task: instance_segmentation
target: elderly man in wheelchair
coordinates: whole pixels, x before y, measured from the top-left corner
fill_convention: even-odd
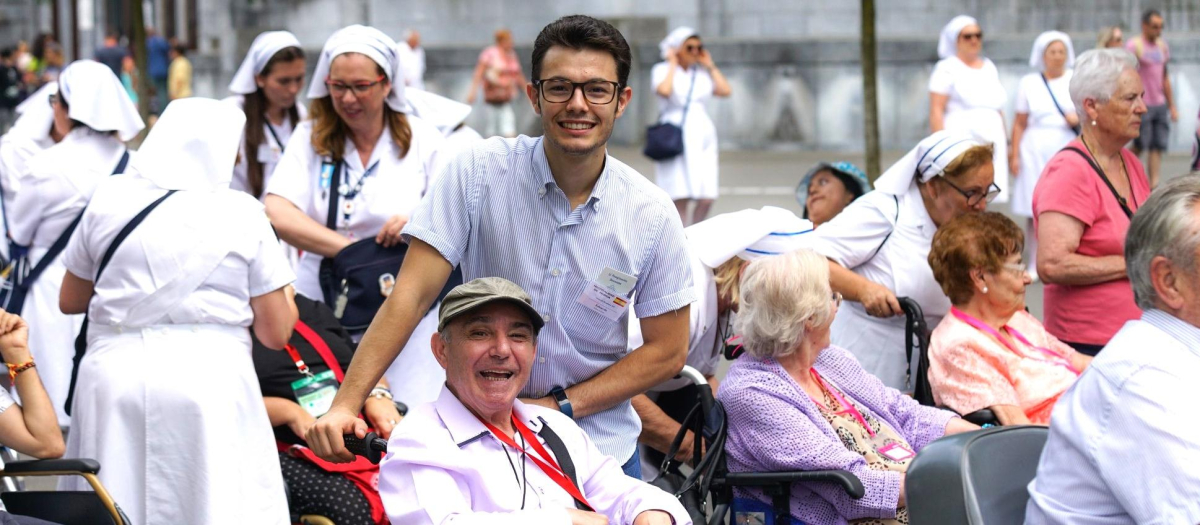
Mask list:
[[[497,277],[477,279],[453,289],[440,305],[438,333],[430,339],[434,356],[447,372],[446,386],[436,402],[415,407],[394,431],[380,473],[380,493],[392,523],[415,524],[442,523],[453,516],[472,523],[542,523],[662,525],[693,523],[677,500],[661,490],[625,475],[616,459],[602,454],[578,425],[560,412],[522,403],[516,397],[529,378],[536,353],[536,338],[544,322],[521,287]]]

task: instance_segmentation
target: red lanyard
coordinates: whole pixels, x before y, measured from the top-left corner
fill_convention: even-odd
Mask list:
[[[590,510],[594,509],[586,500],[576,485],[565,475],[555,459],[545,449],[531,431],[514,414],[510,416],[515,427],[535,451],[537,455],[525,453],[542,471],[576,500],[583,504]],[[525,452],[523,448],[517,445],[514,440],[492,425],[480,418],[480,422],[499,440],[504,444],[520,452]]]
[[[1065,367],[1077,375],[1081,373],[1064,358],[1060,355],[1048,349],[1034,345],[1013,327],[1005,325],[1004,329],[1016,339],[1028,347],[1044,354],[1045,358],[1040,358],[1028,356],[1021,352],[1005,339],[997,330],[968,314],[952,306],[951,313],[957,318],[979,330],[992,336],[1013,353],[1021,357],[1027,357]]]
[[[810,373],[820,387],[834,397],[843,409],[834,413],[837,415],[850,415],[867,431],[870,437],[875,437],[875,434],[859,411],[834,389],[829,387],[823,380],[815,368],[810,368]],[[811,398],[819,406],[823,406],[824,402],[815,398]]]
[[[323,339],[310,327],[298,319],[295,325],[295,331],[301,335],[308,343],[312,345],[325,363],[333,372],[337,381],[340,385],[344,378],[344,372],[330,349]],[[299,353],[291,344],[286,344],[285,349],[295,363],[298,370],[305,375],[312,375],[307,365],[302,359]]]

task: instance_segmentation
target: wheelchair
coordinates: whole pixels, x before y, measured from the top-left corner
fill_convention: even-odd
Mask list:
[[[66,525],[130,525],[130,520],[111,497],[97,477],[101,465],[95,459],[47,459],[6,462],[0,474],[5,480],[20,476],[59,476],[72,475],[81,476],[91,485],[92,491],[27,491],[3,492],[0,497],[9,513],[37,518]]]
[[[937,407],[932,391],[928,376],[929,360],[928,356],[931,332],[928,326],[922,309],[916,301],[908,297],[897,297],[905,316],[905,352],[908,369],[911,370],[914,351],[916,352],[918,360],[915,380],[912,383],[914,389],[913,396],[918,403],[927,406]],[[962,416],[964,420],[982,426],[1000,426],[999,421],[991,409],[985,408]]]

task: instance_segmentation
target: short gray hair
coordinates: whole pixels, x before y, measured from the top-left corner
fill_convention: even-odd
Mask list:
[[[786,254],[755,260],[747,268],[741,280],[738,314],[734,323],[735,332],[741,334],[743,346],[749,354],[759,359],[783,357],[794,352],[806,333],[806,322],[824,323],[833,312],[827,259],[810,250],[804,249]]]
[[[1132,53],[1124,49],[1108,48],[1089,50],[1077,57],[1069,87],[1070,96],[1079,114],[1083,115],[1084,100],[1088,98],[1098,101],[1107,101],[1116,90],[1118,77],[1127,69],[1137,70],[1137,60]]]
[[[1158,256],[1163,256],[1174,265],[1190,273],[1196,269],[1195,253],[1200,244],[1200,225],[1193,220],[1194,207],[1200,202],[1200,176],[1182,176],[1160,186],[1139,209],[1133,218],[1126,235],[1125,254],[1127,273],[1131,283],[1136,304],[1143,310],[1159,307],[1156,302],[1157,294],[1152,281],[1150,269],[1151,261]]]

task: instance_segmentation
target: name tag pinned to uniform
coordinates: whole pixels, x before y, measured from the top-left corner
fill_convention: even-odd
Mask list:
[[[260,144],[258,148],[257,155],[258,162],[266,164],[267,163],[277,164],[281,157],[282,151],[276,146],[269,144]]]
[[[637,277],[606,267],[595,281],[589,283],[578,300],[579,303],[613,321],[618,321],[630,304],[628,298],[637,282]]]

